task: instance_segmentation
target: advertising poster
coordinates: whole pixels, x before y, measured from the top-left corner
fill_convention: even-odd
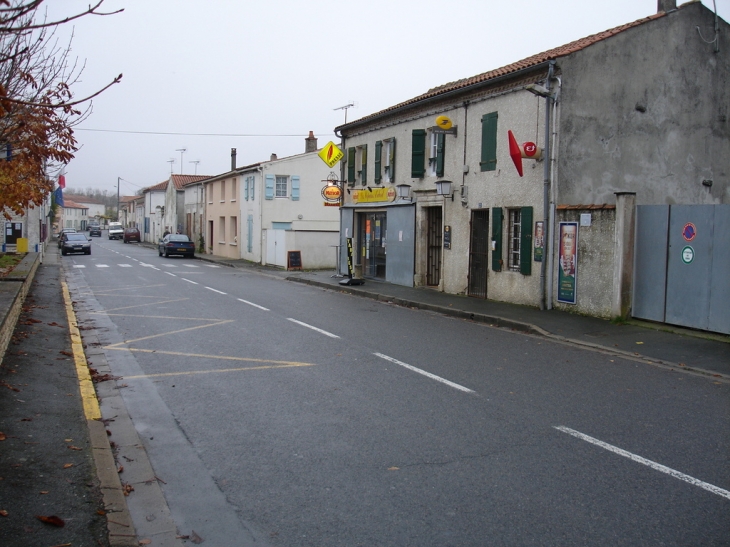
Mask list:
[[[576,304],[577,259],[578,222],[561,222],[559,226],[559,255],[558,290],[558,301],[565,303]]]
[[[536,221],[534,229],[534,239],[533,237],[534,245],[533,260],[536,262],[542,262],[543,258],[544,248],[544,226],[543,221]]]

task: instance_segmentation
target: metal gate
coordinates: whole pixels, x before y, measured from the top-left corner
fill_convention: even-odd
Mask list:
[[[472,210],[469,262],[468,292],[469,296],[482,298],[486,298],[487,290],[487,276],[489,260],[489,223],[488,210]]]
[[[442,211],[441,207],[429,207],[427,210],[427,219],[428,225],[427,236],[428,240],[427,263],[427,286],[438,286],[440,283],[440,274],[442,246]]]
[[[698,329],[730,334],[730,282],[727,273],[730,269],[730,205],[643,205],[637,207],[632,316],[638,318],[669,323]]]

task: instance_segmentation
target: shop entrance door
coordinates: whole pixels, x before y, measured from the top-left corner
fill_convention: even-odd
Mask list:
[[[362,256],[363,270],[363,276],[373,278],[385,279],[386,273],[386,212],[361,213],[361,241],[363,242],[364,256]]]
[[[489,225],[488,210],[472,210],[469,262],[468,292],[469,296],[481,298],[486,298],[487,290],[487,276],[489,260],[489,239],[488,235]]]

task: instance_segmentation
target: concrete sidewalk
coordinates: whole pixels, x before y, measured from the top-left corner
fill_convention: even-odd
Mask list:
[[[339,285],[343,278],[334,277],[335,271],[287,271],[242,260],[221,258],[211,255],[195,255],[201,260],[281,278],[287,280],[415,308],[437,312],[452,316],[547,337],[557,341],[581,345],[585,347],[651,363],[655,365],[684,370],[715,377],[722,381],[730,381],[730,336],[635,320],[622,324],[615,324],[607,320],[579,315],[557,310],[541,311],[537,308],[443,293],[429,288],[413,288],[367,279],[363,285],[351,286]]]

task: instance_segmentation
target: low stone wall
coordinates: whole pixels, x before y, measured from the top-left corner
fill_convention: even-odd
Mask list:
[[[4,357],[21,312],[24,301],[29,290],[40,262],[40,253],[28,253],[18,265],[7,276],[0,278],[0,356]]]

